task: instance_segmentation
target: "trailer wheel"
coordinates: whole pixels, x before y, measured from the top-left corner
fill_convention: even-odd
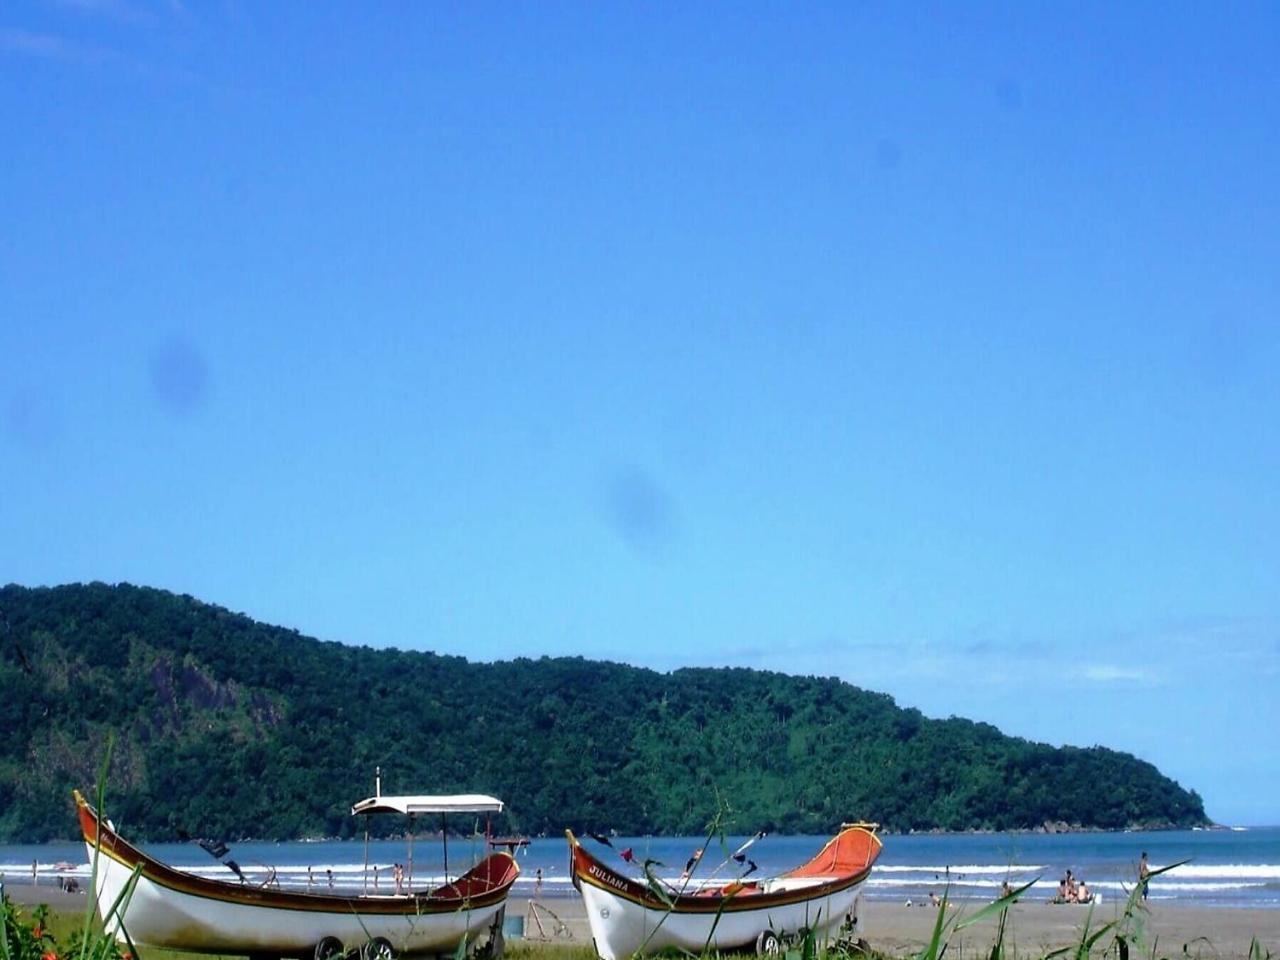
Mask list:
[[[395,960],[395,952],[391,943],[386,939],[379,936],[370,940],[361,947],[360,954],[360,960]]]
[[[338,960],[343,956],[344,950],[342,943],[336,937],[326,936],[316,943],[313,953],[313,960]]]
[[[758,935],[756,942],[756,953],[760,956],[778,956],[781,952],[781,941],[777,934],[770,930],[765,930]]]

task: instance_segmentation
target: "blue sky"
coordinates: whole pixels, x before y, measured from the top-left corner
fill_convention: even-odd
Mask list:
[[[62,0],[0,7],[0,582],[133,581],[181,591],[328,639],[499,658],[573,653],[657,667],[732,664],[841,677],[937,715],[966,715],[1036,739],[1132,750],[1203,794],[1210,814],[1227,822],[1280,822],[1280,379],[1280,16],[1274,6],[957,5],[409,5],[377,7],[127,0]]]

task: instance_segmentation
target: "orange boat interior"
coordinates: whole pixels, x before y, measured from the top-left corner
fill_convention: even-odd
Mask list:
[[[816,856],[801,866],[779,876],[778,880],[795,879],[825,880],[856,875],[868,869],[876,860],[883,845],[873,832],[861,827],[850,827],[831,839]],[[759,883],[734,881],[724,886],[701,890],[695,895],[705,897],[741,897],[765,892]]]
[[[847,876],[861,872],[873,864],[881,850],[881,841],[870,831],[858,826],[843,831],[829,841],[815,857],[805,864],[783,875],[788,878]]]

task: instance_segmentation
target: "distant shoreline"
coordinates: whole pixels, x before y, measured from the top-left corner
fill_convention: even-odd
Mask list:
[[[950,830],[939,828],[922,828],[902,831],[881,827],[876,830],[881,836],[932,836],[939,837],[1056,835],[1061,834],[1108,834],[1182,832],[1239,832],[1267,828],[1274,825],[1233,825],[1217,824],[1182,826],[1169,824],[1118,828],[1059,823],[1051,825],[1003,829],[984,829]],[[362,842],[364,837],[354,835],[347,837],[321,837],[309,836],[288,838],[238,837],[219,838],[230,844],[266,844],[299,843],[316,844]],[[0,839],[0,848],[8,846],[28,846],[32,847],[83,843],[81,836],[40,840]],[[698,836],[702,834],[660,833],[635,834],[615,831],[608,833],[610,837],[677,839]],[[167,844],[188,843],[190,838],[176,837],[166,838],[135,838],[138,842],[148,844]],[[560,840],[559,833],[513,834],[529,840]],[[827,837],[836,831],[824,833],[795,833],[773,832],[768,835],[780,837]],[[415,841],[440,840],[441,833],[437,830],[414,833]],[[408,833],[393,833],[369,838],[375,841],[406,841]],[[750,836],[751,830],[733,831],[725,831],[725,836]],[[450,839],[470,839],[472,834],[450,832]]]

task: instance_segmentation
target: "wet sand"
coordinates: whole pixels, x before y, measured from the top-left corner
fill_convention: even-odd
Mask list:
[[[1158,956],[1180,957],[1185,943],[1191,957],[1247,960],[1250,943],[1254,935],[1275,956],[1280,956],[1280,909],[1245,909],[1159,904],[1149,906],[1148,929],[1158,940]],[[1006,947],[1019,956],[1038,957],[1054,949],[1077,944],[1088,909],[1083,907],[1050,905],[1042,901],[1017,904],[1011,911]],[[906,956],[915,953],[929,941],[936,918],[935,908],[868,900],[864,902],[863,935],[873,948],[893,956]],[[523,919],[526,940],[577,946],[590,945],[591,939],[582,902],[575,897],[543,897],[532,909],[528,898],[512,897],[507,908],[507,917]],[[5,891],[15,903],[31,906],[42,902],[58,913],[83,911],[87,902],[84,893],[67,893],[54,886],[7,883]],[[948,954],[955,957],[976,956],[988,950],[994,937],[995,922],[993,918],[966,929],[952,939]],[[1094,928],[1115,919],[1119,903],[1099,906],[1093,913]],[[962,914],[977,911],[979,904],[962,904],[958,909]]]

